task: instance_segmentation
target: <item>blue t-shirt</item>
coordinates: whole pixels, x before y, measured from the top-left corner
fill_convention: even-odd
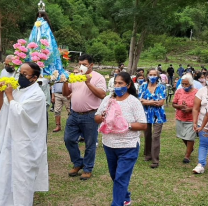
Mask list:
[[[154,101],[165,100],[166,98],[166,89],[165,85],[159,84],[157,86],[154,93],[153,94],[151,93],[150,92],[148,88],[148,83],[144,83],[140,86],[139,90],[139,94],[138,95],[139,99],[154,100]],[[147,123],[163,123],[167,121],[166,118],[165,109],[164,111],[164,106],[159,106],[161,107],[143,105],[144,109],[147,119]]]

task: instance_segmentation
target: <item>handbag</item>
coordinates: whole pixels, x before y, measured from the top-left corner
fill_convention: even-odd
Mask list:
[[[120,106],[115,99],[111,98],[110,97],[107,108],[106,109],[106,115],[104,121],[105,122],[102,122],[100,127],[98,131],[104,134],[114,133],[115,134],[120,134],[124,133],[128,131],[128,123],[124,117],[122,116],[122,112]]]

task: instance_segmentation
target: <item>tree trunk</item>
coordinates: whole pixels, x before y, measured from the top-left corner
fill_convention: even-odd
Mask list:
[[[135,55],[134,62],[131,69],[131,74],[134,74],[135,73],[137,69],[137,65],[139,61],[142,50],[144,43],[146,36],[147,38],[147,34],[146,30],[143,30],[136,46],[137,46],[135,50],[136,50]]]
[[[131,73],[131,69],[133,65],[135,53],[136,36],[137,35],[138,25],[138,21],[137,16],[134,16],[134,21],[132,34],[130,46],[129,55],[129,61],[128,68],[128,72]],[[139,0],[136,0],[135,3],[135,7],[137,8],[139,4]]]

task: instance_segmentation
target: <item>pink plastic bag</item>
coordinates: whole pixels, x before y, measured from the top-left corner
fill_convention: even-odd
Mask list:
[[[106,111],[106,117],[104,121],[103,123],[102,121],[100,128],[99,127],[99,132],[101,132],[105,134],[114,133],[118,134],[127,132],[128,130],[128,124],[126,120],[122,115],[122,112],[120,106],[115,99],[110,98],[108,104]]]

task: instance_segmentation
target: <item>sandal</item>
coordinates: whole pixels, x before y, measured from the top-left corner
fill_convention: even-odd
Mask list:
[[[190,160],[186,158],[184,158],[183,161],[183,163],[187,164],[190,163]]]

